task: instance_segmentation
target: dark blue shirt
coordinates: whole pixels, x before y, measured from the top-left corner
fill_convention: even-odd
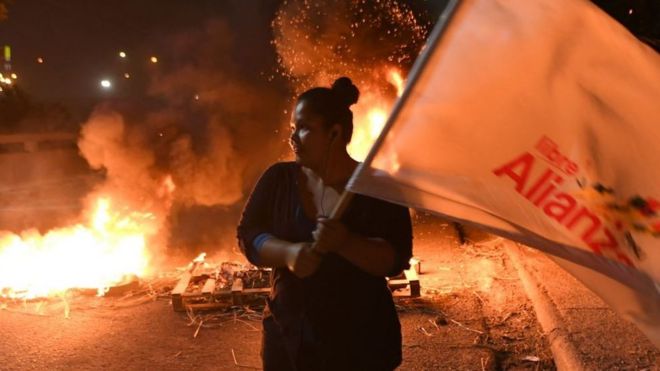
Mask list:
[[[325,255],[318,270],[310,277],[300,279],[285,268],[274,268],[272,279],[272,287],[266,317],[276,324],[276,331],[265,326],[265,337],[279,337],[294,363],[304,369],[393,369],[401,363],[401,337],[400,326],[392,298],[385,279],[365,272],[338,255],[330,253]],[[316,222],[305,214],[298,184],[302,171],[300,165],[289,162],[275,164],[264,173],[255,187],[245,207],[238,229],[239,244],[250,262],[259,266],[258,254],[253,245],[255,238],[263,233],[269,233],[277,238],[292,242],[312,242]],[[363,195],[355,195],[342,220],[349,230],[364,237],[383,238],[395,249],[396,262],[390,273],[394,276],[410,266],[408,262],[412,254],[412,231],[410,218],[407,208]]]

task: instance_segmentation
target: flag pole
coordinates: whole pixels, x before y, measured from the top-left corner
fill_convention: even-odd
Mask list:
[[[371,148],[365,160],[356,169],[349,180],[347,186],[351,184],[372,162],[378,150],[382,145],[388,133],[394,122],[399,115],[405,103],[409,98],[413,87],[418,80],[431,57],[440,39],[448,28],[450,19],[455,15],[461,0],[450,0],[433,29],[426,45],[424,49],[413,65],[402,94],[396,102],[381,132]],[[352,200],[355,193],[345,189],[330,216],[331,219],[337,219],[341,218]]]

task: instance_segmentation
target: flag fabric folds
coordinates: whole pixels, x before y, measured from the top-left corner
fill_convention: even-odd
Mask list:
[[[636,324],[660,348],[660,57],[591,3],[584,0],[464,0],[451,3],[456,9],[437,26],[412,72],[404,94],[397,104],[382,135],[349,183],[348,190],[448,216],[542,250]]]

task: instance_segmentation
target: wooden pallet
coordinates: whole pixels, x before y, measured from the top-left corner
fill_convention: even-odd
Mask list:
[[[193,266],[191,270],[182,275],[177,284],[171,292],[171,298],[174,311],[181,312],[188,309],[197,310],[213,310],[225,308],[229,305],[244,305],[257,299],[265,297],[269,294],[271,287],[245,288],[242,279],[238,278],[233,280],[230,287],[218,287],[218,282],[210,276],[197,272],[197,266]],[[388,285],[394,297],[420,297],[421,289],[418,275],[420,267],[417,263],[397,277],[388,279]]]
[[[190,290],[189,285],[192,280],[197,280],[204,279],[204,277],[195,277],[187,274],[182,277],[177,285],[172,291],[171,298],[174,311],[186,311],[186,309],[201,310],[209,310],[225,308],[229,305],[243,305],[259,297],[264,297],[268,295],[270,291],[270,287],[258,288],[244,288],[242,279],[235,279],[230,288],[226,288],[220,289],[216,288],[216,280],[212,278],[206,278],[206,280],[201,286],[201,290]]]
[[[413,266],[409,269],[404,271],[402,275],[388,280],[388,286],[392,292],[393,297],[419,297],[421,294],[421,288],[419,280],[417,268]]]
[[[255,299],[267,296],[270,291],[270,287],[250,288],[245,288],[242,278],[236,278],[231,281],[231,287],[224,287],[227,281],[219,282],[211,275],[200,272],[197,265],[193,265],[193,267],[182,275],[177,284],[171,292],[171,298],[174,311],[180,312],[188,309],[199,310],[211,310],[225,308],[229,305],[244,305]]]

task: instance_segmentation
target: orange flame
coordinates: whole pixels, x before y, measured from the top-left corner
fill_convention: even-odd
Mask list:
[[[359,103],[354,110],[355,114],[353,137],[348,147],[349,154],[356,160],[361,161],[365,159],[373,144],[380,134],[387,121],[390,111],[394,103],[395,99],[383,92],[387,86],[373,86],[367,87],[366,92],[361,95]],[[395,68],[390,68],[387,72],[386,81],[396,89],[396,96],[398,97],[402,94],[404,87],[404,80],[399,70]]]
[[[400,97],[402,95],[404,88],[404,80],[400,72],[396,69],[392,68],[389,73],[388,76],[388,82],[394,86],[397,90],[397,97]]]
[[[103,294],[111,287],[121,283],[130,275],[143,276],[148,273],[152,257],[147,245],[149,239],[157,234],[160,226],[155,214],[147,211],[143,212],[127,210],[114,204],[110,196],[101,196],[95,200],[87,221],[67,227],[52,230],[43,235],[34,230],[22,232],[20,235],[8,232],[0,232],[0,297],[30,299],[34,298],[60,295],[73,288],[96,289],[99,296]],[[163,189],[170,193],[174,190],[174,184],[168,176],[163,183]]]

